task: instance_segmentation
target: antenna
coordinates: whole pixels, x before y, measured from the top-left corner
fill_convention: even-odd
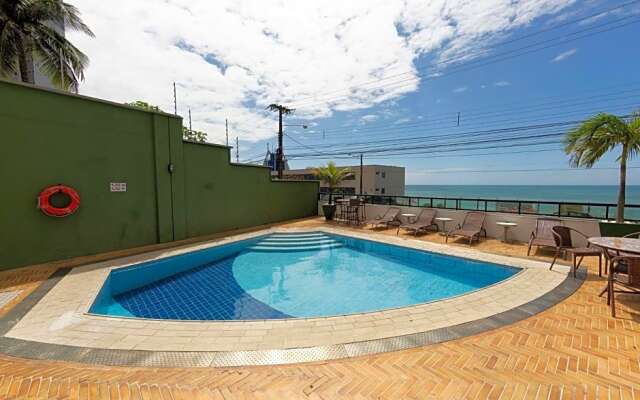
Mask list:
[[[236,163],[239,163],[239,139],[240,138],[236,137]]]
[[[229,142],[228,125],[228,119],[225,119],[225,123],[226,137],[226,146],[229,146]]]
[[[189,123],[189,131],[192,132],[192,124],[191,111],[189,107],[188,111]]]
[[[174,114],[177,115],[177,97],[176,88],[176,84],[177,83],[173,82],[173,86],[174,104]]]

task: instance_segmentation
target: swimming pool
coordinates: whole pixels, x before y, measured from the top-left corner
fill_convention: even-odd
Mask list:
[[[323,232],[299,232],[295,233],[276,233],[112,270],[91,307],[89,313],[125,317],[185,320],[248,320],[321,317],[369,312],[430,302],[464,294],[505,280],[518,272],[518,268],[467,259]]]

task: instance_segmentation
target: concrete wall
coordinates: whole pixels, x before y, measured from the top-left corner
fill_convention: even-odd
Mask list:
[[[149,112],[109,102],[4,81],[0,81],[0,131],[3,135],[0,150],[0,180],[3,186],[0,202],[0,270],[20,266],[183,239],[230,229],[313,215],[317,199],[317,182],[271,182],[267,169],[230,165],[228,148],[182,143],[182,118],[167,114]],[[64,218],[46,217],[36,206],[36,199],[42,189],[53,184],[64,184],[75,188],[81,196],[81,206],[75,214]],[[110,182],[127,182],[127,192],[110,192]],[[173,174],[169,169],[170,164],[174,166]]]

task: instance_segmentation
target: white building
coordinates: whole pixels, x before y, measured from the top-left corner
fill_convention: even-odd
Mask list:
[[[403,167],[380,165],[362,165],[362,182],[361,179],[361,168],[358,164],[357,166],[343,166],[339,168],[348,168],[352,173],[349,177],[342,182],[336,192],[341,192],[345,194],[360,194],[378,195],[401,196],[405,195],[405,168]],[[285,170],[283,174],[283,179],[317,180],[311,167],[306,169],[290,170]],[[328,192],[328,187],[322,182],[320,188],[321,192]],[[360,189],[362,183],[362,192]]]

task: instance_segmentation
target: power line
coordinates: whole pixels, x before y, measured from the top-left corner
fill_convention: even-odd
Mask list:
[[[498,169],[488,170],[470,170],[466,169],[454,170],[440,170],[424,171],[427,173],[506,173],[529,172],[539,172],[562,171],[579,171],[602,170],[618,170],[618,167],[594,167],[592,168],[550,168],[528,169],[524,169],[502,170]],[[640,166],[628,166],[627,169],[640,169]]]
[[[447,126],[440,124],[429,127],[420,127],[416,129],[408,129],[404,127],[400,128],[390,127],[386,129],[373,132],[358,132],[358,139],[361,135],[366,135],[367,141],[345,142],[334,142],[313,144],[314,150],[344,146],[369,144],[374,142],[378,142],[381,140],[373,140],[378,136],[388,137],[392,134],[396,133],[400,134],[391,139],[383,139],[383,141],[392,142],[399,142],[408,140],[412,140],[416,137],[410,137],[404,136],[404,134],[425,131],[429,128],[444,129],[451,128],[450,135],[455,135],[460,134],[455,124]],[[541,122],[552,121],[557,117],[583,116],[600,110],[592,108],[588,110],[582,110],[574,112],[564,112],[552,114],[548,114],[543,117],[535,118],[491,120],[465,126],[472,129],[485,128],[489,128],[496,125],[509,125],[517,123],[537,123]],[[633,106],[638,103],[628,103],[617,106],[615,109],[628,110],[629,106]],[[302,148],[293,146],[289,148],[295,150]],[[304,146],[308,148],[309,144]]]
[[[467,151],[469,150],[452,150],[451,152],[456,154],[425,155],[421,152],[415,154],[422,154],[417,156],[412,156],[412,153],[405,153],[401,154],[403,159],[426,159],[460,157],[476,157],[489,156],[504,155],[521,154],[545,152],[558,151],[564,151],[560,148],[554,147],[556,148],[544,149],[538,149],[517,151],[499,152],[471,153],[473,154],[460,154],[460,152]],[[381,156],[372,156],[369,158],[374,160],[395,158],[398,156],[392,155],[385,155]],[[335,159],[353,159],[355,156],[344,156],[342,157],[335,157]],[[318,159],[315,157],[311,157],[307,158],[294,158],[297,160],[313,160]],[[491,147],[495,149],[500,147]],[[553,143],[559,143],[558,141]]]
[[[634,98],[640,95],[640,87],[635,87],[631,89],[607,93],[600,95],[586,97],[584,96],[575,96],[575,98],[566,98],[562,100],[534,103],[513,107],[500,108],[499,110],[480,112],[475,112],[461,111],[462,122],[472,119],[476,119],[485,116],[497,116],[527,113],[535,111],[556,110],[564,104],[566,108],[581,105],[586,105],[603,101],[608,103],[612,100]],[[377,125],[365,127],[354,125],[331,129],[325,129],[325,133],[332,134],[354,130],[358,132],[368,132],[380,129],[412,127],[432,124],[433,122],[446,121],[453,122],[456,118],[456,113],[450,113],[452,114],[436,118],[429,117],[426,121],[421,121],[410,123]]]
[[[469,131],[455,134],[458,136],[469,136],[471,135],[480,136],[503,133],[527,132],[533,130],[557,127],[565,127],[583,122],[583,120],[575,120],[573,121],[566,121],[543,124],[519,126],[515,127],[497,129]],[[401,140],[397,138],[374,141],[369,142],[370,145],[381,144],[385,143],[382,147],[372,148],[368,146],[364,148],[352,148],[348,150],[326,153],[332,155],[346,154],[356,152],[363,152],[368,153],[375,152],[388,151],[392,149],[404,149],[407,147],[388,147],[388,143],[393,142],[397,142]],[[413,140],[432,140],[436,138],[449,137],[452,135],[450,133],[445,135],[440,135],[418,136],[403,139],[402,141]],[[417,146],[415,145],[407,149],[414,149],[425,148],[429,146]],[[455,143],[445,143],[439,145],[449,145],[447,146],[455,145]],[[541,135],[535,136],[528,135],[527,138],[538,137],[542,137]],[[629,115],[621,116],[621,118],[627,118]],[[488,139],[491,140],[505,140],[503,139]],[[556,132],[552,135],[558,135]],[[565,134],[563,132],[559,134]]]

